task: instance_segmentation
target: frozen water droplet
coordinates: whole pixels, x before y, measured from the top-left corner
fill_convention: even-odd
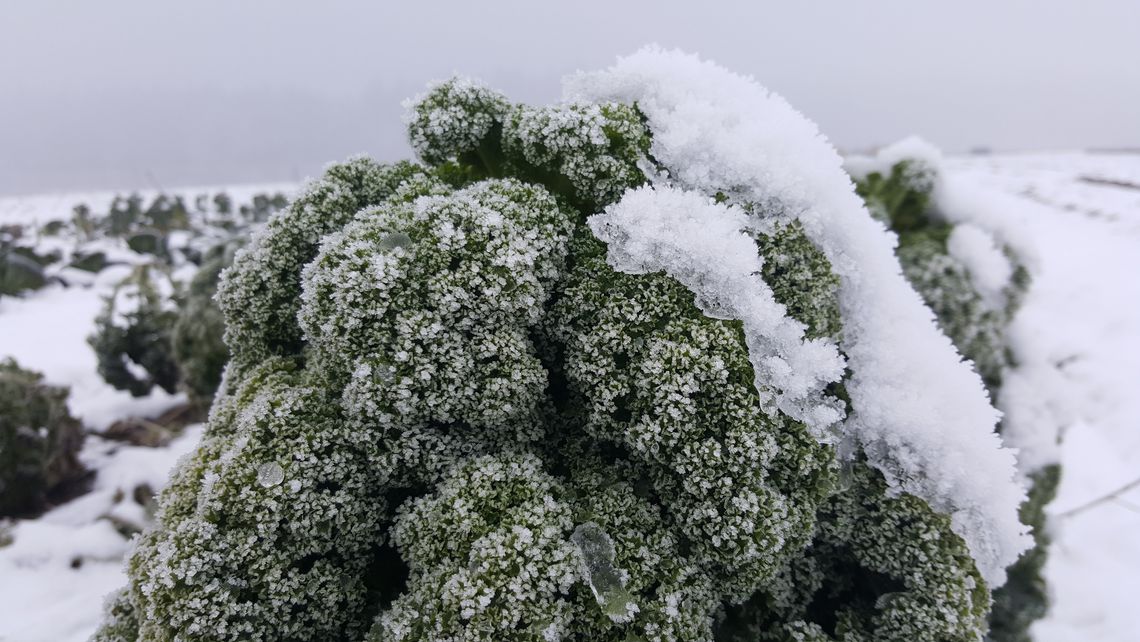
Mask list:
[[[858,454],[858,446],[852,435],[838,435],[835,444],[836,459],[838,464],[838,471],[837,480],[839,490],[846,491],[853,485],[856,472],[855,467]]]
[[[592,522],[586,522],[577,527],[571,537],[572,543],[577,547],[583,577],[590,587],[595,598],[605,614],[616,622],[629,622],[638,611],[638,607],[633,601],[614,563],[615,550],[611,539],[600,526]]]
[[[284,472],[281,466],[275,462],[263,463],[258,469],[257,474],[258,483],[264,487],[271,487],[280,484],[284,479]]]
[[[547,621],[549,622],[532,625],[532,633],[546,642],[557,642],[561,640],[560,628],[557,621]]]
[[[380,240],[378,244],[379,249],[384,252],[390,252],[396,249],[406,249],[412,244],[412,240],[407,234],[400,232],[396,232],[387,235]]]
[[[881,595],[876,599],[875,607],[880,610],[884,610],[904,596],[904,593],[900,592],[889,592]]]
[[[850,490],[854,482],[854,462],[850,460],[841,460],[839,464],[838,479],[838,490],[845,491]]]
[[[388,384],[395,380],[394,368],[386,363],[380,363],[374,370],[374,377],[377,382],[384,384]]]

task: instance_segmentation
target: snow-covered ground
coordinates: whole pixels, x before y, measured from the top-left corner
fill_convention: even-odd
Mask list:
[[[1038,642],[1102,641],[1135,642],[1140,634],[1134,611],[1140,583],[1140,487],[1119,498],[1067,517],[1061,515],[1140,477],[1140,339],[1140,155],[1067,153],[963,158],[946,161],[951,190],[982,203],[1011,242],[1033,255],[1034,284],[1017,320],[1016,337],[1062,368],[1069,389],[1062,391],[1074,419],[1064,430],[1060,456],[1064,474],[1058,497],[1050,508],[1056,541],[1045,572],[1055,597],[1052,614],[1033,629]]]
[[[1056,415],[1067,417],[1060,457],[1065,470],[1059,497],[1051,508],[1056,539],[1046,572],[1056,599],[1051,615],[1034,629],[1039,642],[1087,640],[1133,642],[1140,638],[1132,607],[1140,585],[1140,489],[1071,516],[1064,514],[1140,475],[1140,316],[1140,155],[1073,153],[956,157],[945,160],[947,189],[961,197],[955,207],[991,229],[1029,258],[1035,282],[1015,323],[1016,348],[1061,366],[1062,392],[1040,396]],[[125,581],[119,563],[128,543],[111,525],[139,519],[141,507],[129,500],[133,489],[142,483],[157,488],[169,467],[195,444],[201,428],[190,428],[185,436],[164,449],[135,448],[90,438],[83,459],[99,472],[94,491],[35,520],[16,523],[6,530],[14,543],[0,549],[0,642],[63,642],[86,639],[98,621],[103,595]],[[155,414],[178,400],[160,393],[138,400],[113,390],[97,377],[93,353],[84,341],[114,276],[98,277],[88,288],[52,286],[21,299],[0,298],[0,358],[13,355],[26,367],[43,371],[50,382],[72,386],[71,410],[91,428],[101,428],[118,417]],[[108,195],[0,199],[0,223],[67,218],[74,203],[85,199],[99,210]],[[226,189],[239,202],[244,192]]]
[[[130,543],[117,527],[141,527],[145,522],[145,508],[135,501],[135,489],[145,484],[154,490],[162,487],[169,472],[180,457],[193,450],[201,435],[202,425],[189,427],[166,448],[131,447],[90,436],[80,456],[85,466],[98,472],[91,492],[36,519],[18,522],[5,533],[13,542],[0,550],[0,642],[82,642],[90,637],[101,618],[104,596],[127,582],[121,563]]]
[[[73,416],[83,421],[88,428],[101,431],[118,419],[130,416],[152,417],[185,399],[183,394],[171,395],[156,387],[149,396],[135,398],[125,391],[115,389],[96,375],[97,357],[85,340],[94,330],[94,319],[103,309],[105,296],[131,269],[126,266],[113,266],[101,271],[90,287],[64,287],[55,283],[23,299],[12,297],[0,297],[0,358],[13,357],[23,367],[42,372],[50,383],[70,386],[69,407]]]

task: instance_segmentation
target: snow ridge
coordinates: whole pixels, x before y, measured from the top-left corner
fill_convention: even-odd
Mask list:
[[[669,171],[652,178],[709,196],[721,191],[733,201],[757,203],[760,211],[798,218],[809,237],[825,253],[841,280],[840,300],[844,329],[841,345],[854,375],[846,382],[854,410],[840,428],[861,442],[871,464],[882,472],[893,491],[911,493],[924,499],[935,509],[951,515],[954,531],[964,539],[991,589],[1004,584],[1005,570],[1031,542],[1017,514],[1025,493],[1016,480],[1014,451],[1002,447],[994,427],[1000,415],[990,404],[981,381],[938,330],[931,312],[906,282],[893,252],[894,237],[868,214],[843,169],[841,159],[812,122],[750,78],[741,76],[692,55],[650,47],[620,61],[608,71],[575,74],[564,82],[565,100],[634,102],[647,117],[653,134],[652,157]],[[625,197],[644,198],[644,191],[633,191]],[[620,202],[607,216],[623,210]]]

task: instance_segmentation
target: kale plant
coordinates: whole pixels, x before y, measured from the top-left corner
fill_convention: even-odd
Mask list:
[[[420,161],[383,164],[361,157],[331,166],[239,252],[217,289],[231,357],[201,445],[163,492],[156,527],[142,535],[128,563],[129,585],[112,598],[98,640],[976,640],[984,633],[991,590],[1024,547],[1012,455],[992,439],[996,416],[976,375],[963,365],[898,272],[889,239],[854,194],[837,155],[802,116],[752,81],[683,54],[646,50],[605,71],[568,80],[566,102],[545,108],[521,105],[469,79],[445,81],[409,104],[408,129]]]
[[[58,256],[39,256],[32,247],[19,244],[19,238],[22,228],[14,227],[10,228],[0,228],[0,296],[15,296],[42,288],[50,282],[44,272],[44,266],[59,258]]]
[[[180,297],[178,314],[171,331],[172,354],[179,368],[182,385],[194,402],[208,405],[221,382],[222,374],[230,354],[223,340],[224,320],[214,298],[221,272],[232,263],[235,252],[241,244],[239,238],[217,245],[206,252],[202,259],[202,263]]]
[[[996,241],[990,233],[970,223],[953,224],[939,216],[932,200],[939,169],[923,157],[910,157],[890,163],[889,167],[856,173],[856,191],[865,199],[869,211],[899,236],[897,255],[907,278],[935,314],[939,325],[964,356],[971,360],[994,398],[1001,386],[1002,373],[1013,365],[1007,338],[1007,328],[1029,286],[1028,271],[1018,261],[1012,249]]]
[[[44,384],[42,374],[20,368],[13,359],[0,361],[0,517],[33,515],[47,507],[50,500],[66,497],[86,472],[78,459],[78,452],[83,440],[82,425],[69,414],[67,406],[68,389]]]
[[[170,393],[176,392],[180,377],[179,369],[173,353],[171,334],[177,315],[173,284],[160,265],[143,264],[135,267],[130,274],[117,285],[107,300],[103,311],[96,319],[96,330],[87,340],[97,356],[98,371],[105,381],[117,389],[129,391],[133,396],[145,396],[156,386]]]

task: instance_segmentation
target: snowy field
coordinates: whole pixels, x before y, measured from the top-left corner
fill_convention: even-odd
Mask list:
[[[1140,155],[1071,153],[948,158],[944,164],[952,214],[984,224],[1028,258],[1034,281],[1013,333],[1019,351],[1061,366],[1062,380],[1040,394],[1042,407],[1021,410],[1067,417],[1060,457],[1065,470],[1060,492],[1051,509],[1055,539],[1047,573],[1055,598],[1052,615],[1034,628],[1041,642],[1096,640],[1126,642],[1140,639],[1132,607],[1140,588],[1140,488],[1079,512],[1068,513],[1140,476],[1140,396],[1135,377],[1140,365]],[[130,499],[134,488],[145,483],[156,489],[178,457],[192,449],[201,429],[195,426],[165,449],[130,447],[90,437],[83,453],[84,463],[98,472],[93,491],[36,519],[0,527],[0,569],[0,642],[64,642],[87,639],[99,619],[103,595],[126,581],[119,566],[128,544],[111,523],[140,521],[142,507]],[[152,416],[181,401],[160,391],[139,400],[112,389],[96,375],[94,356],[85,341],[101,304],[117,275],[104,273],[86,288],[51,286],[21,299],[0,298],[0,358],[13,355],[25,367],[43,371],[51,383],[72,386],[71,411],[93,430],[126,416]],[[84,200],[100,209],[109,194],[0,199],[0,224],[66,218],[76,202]],[[278,190],[283,186],[256,186],[247,192]],[[226,189],[240,201],[247,189]]]
[[[1046,572],[1055,599],[1051,615],[1035,627],[1036,640],[1047,642],[1140,640],[1134,609],[1140,590],[1140,489],[1135,488],[1112,501],[1069,515],[1065,513],[1140,477],[1140,387],[1134,374],[1140,370],[1140,203],[1140,155],[1066,153],[950,159],[947,164],[953,191],[976,196],[1010,240],[1035,260],[1033,286],[1016,323],[1015,337],[1034,343],[1029,348],[1064,366],[1067,401],[1073,420],[1064,431],[1061,452],[1063,479],[1057,499],[1049,508],[1056,537]]]

